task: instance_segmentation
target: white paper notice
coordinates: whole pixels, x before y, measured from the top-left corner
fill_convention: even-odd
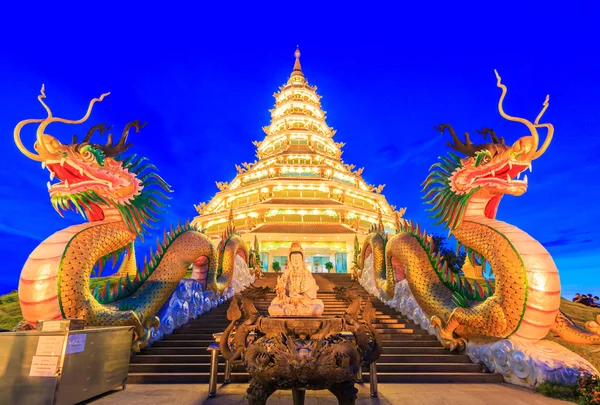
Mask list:
[[[47,321],[42,323],[42,332],[53,332],[60,331],[61,322],[59,321]]]
[[[40,336],[38,342],[36,353],[36,356],[61,356],[63,347],[64,340],[64,336]]]
[[[55,377],[58,364],[59,357],[37,356],[33,356],[29,376],[48,377]]]

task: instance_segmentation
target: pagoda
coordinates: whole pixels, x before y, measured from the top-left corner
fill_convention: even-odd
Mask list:
[[[405,209],[397,211],[387,201],[382,192],[384,185],[375,186],[367,184],[362,177],[363,169],[344,163],[341,157],[344,144],[332,140],[336,131],[326,123],[326,112],[322,110],[317,88],[308,84],[300,65],[300,52],[297,48],[293,70],[287,82],[275,95],[275,108],[270,110],[271,116],[270,126],[262,127],[266,135],[262,141],[254,141],[257,161],[236,165],[237,175],[231,182],[216,182],[219,191],[209,203],[201,203],[195,207],[199,215],[192,221],[217,242],[229,224],[233,224],[246,243],[260,253],[260,262],[264,271],[273,271],[273,263],[277,261],[282,270],[287,264],[287,253],[293,241],[298,240],[304,249],[306,266],[313,272],[325,272],[329,261],[333,266],[331,271],[347,272],[355,257],[355,246],[359,246],[373,226],[395,234]]]

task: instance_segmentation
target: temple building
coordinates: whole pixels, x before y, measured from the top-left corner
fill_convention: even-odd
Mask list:
[[[355,165],[345,164],[341,158],[343,143],[336,143],[333,138],[336,131],[326,124],[326,112],[322,110],[317,88],[308,84],[300,65],[300,52],[297,48],[293,70],[287,82],[275,95],[275,108],[270,110],[271,116],[270,126],[262,127],[266,135],[261,142],[254,141],[257,160],[237,166],[237,175],[231,182],[216,182],[220,191],[207,203],[194,206],[200,215],[192,220],[217,242],[231,221],[249,247],[258,244],[263,271],[273,271],[273,263],[277,262],[282,270],[287,264],[287,255],[292,241],[299,240],[305,253],[304,261],[311,272],[326,272],[328,261],[334,266],[331,271],[346,272],[351,268],[355,253],[355,238],[361,244],[372,225],[384,226],[387,232],[394,233],[405,209],[397,211],[387,201],[382,192],[384,185],[376,186],[367,184],[362,177],[363,168],[355,170]]]

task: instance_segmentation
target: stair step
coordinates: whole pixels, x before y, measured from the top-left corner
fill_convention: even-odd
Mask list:
[[[207,348],[210,344],[215,342],[211,335],[211,339],[195,339],[185,340],[161,340],[154,343],[149,349],[165,347],[196,347],[196,348],[200,347]]]
[[[383,345],[383,354],[447,354],[448,350],[439,345],[437,347],[420,345],[410,346],[400,346],[392,347]]]
[[[378,371],[378,383],[469,383],[473,384],[482,383],[502,383],[503,379],[500,374],[486,373],[448,373],[444,372],[436,373],[386,373]],[[128,384],[186,384],[209,383],[209,373],[130,373],[128,376]],[[235,383],[245,383],[249,382],[249,375],[245,373],[231,373],[231,381]],[[363,379],[365,383],[369,383],[369,374],[363,372]],[[223,384],[223,375],[221,374],[218,379],[218,384]]]
[[[391,363],[377,362],[377,366],[378,372],[391,372],[395,373],[410,372],[453,372],[457,373],[466,372],[482,372],[482,366],[478,364],[467,363]],[[130,363],[130,372],[135,373],[197,373],[210,372],[210,362],[201,363],[195,362],[169,363],[165,362],[157,363],[138,363]],[[218,366],[219,372],[224,372],[225,366],[225,362],[221,361]],[[243,371],[242,367],[237,371]]]
[[[477,373],[482,371],[482,366],[478,364],[468,363],[380,363],[378,360],[377,365],[377,371],[383,373],[387,372],[394,373],[415,372],[413,373],[426,372],[450,372],[457,373],[468,372]]]
[[[468,355],[444,354],[424,354],[421,353],[417,354],[382,354],[376,364],[399,363],[401,364],[414,363],[467,363],[471,364],[470,360]]]

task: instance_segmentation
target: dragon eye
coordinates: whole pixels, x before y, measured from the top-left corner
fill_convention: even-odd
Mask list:
[[[82,158],[87,161],[96,161],[100,166],[104,166],[104,152],[100,149],[97,148],[92,145],[87,144],[80,148],[79,152]]]
[[[487,151],[478,152],[475,162],[474,166],[478,166],[487,164],[491,162],[492,158],[489,152]]]

